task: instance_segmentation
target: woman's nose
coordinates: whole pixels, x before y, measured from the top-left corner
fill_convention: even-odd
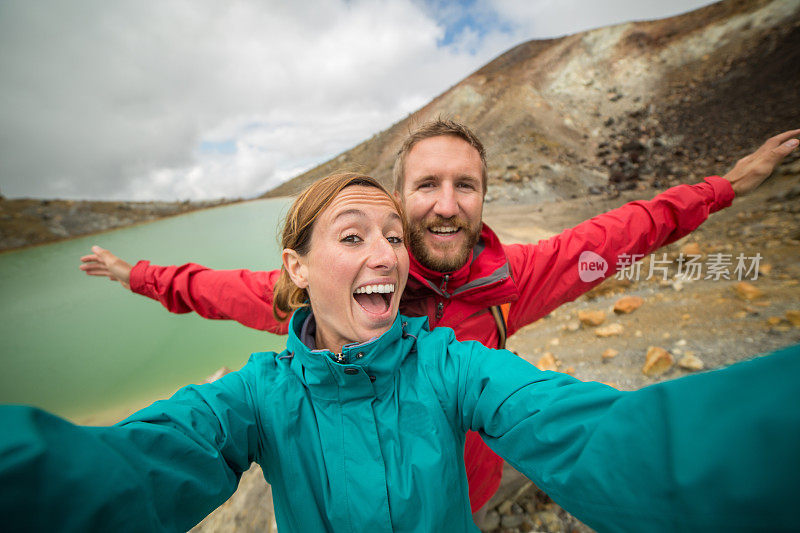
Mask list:
[[[390,242],[384,237],[379,237],[372,243],[368,264],[372,268],[393,270],[397,265],[397,256],[394,248]]]

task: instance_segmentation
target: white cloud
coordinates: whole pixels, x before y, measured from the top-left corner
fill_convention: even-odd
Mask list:
[[[358,1],[326,0],[304,3],[233,1],[112,2],[85,0],[70,2],[7,0],[0,5],[0,190],[8,196],[92,198],[173,199],[252,196],[348,148],[395,122],[529,34],[541,22],[533,18],[561,16],[556,4],[480,2],[471,8],[474,20],[492,20],[492,24],[455,26],[452,42],[438,47],[459,12],[404,0]],[[225,150],[207,149],[218,144]]]

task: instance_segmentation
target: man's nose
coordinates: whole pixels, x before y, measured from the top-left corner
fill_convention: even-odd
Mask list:
[[[434,213],[444,218],[450,218],[456,216],[458,213],[458,204],[456,199],[454,187],[450,184],[445,184],[440,187],[434,208]]]

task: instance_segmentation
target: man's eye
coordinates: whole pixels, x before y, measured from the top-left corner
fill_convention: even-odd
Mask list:
[[[462,182],[457,185],[461,188],[472,190],[476,190],[474,189],[476,188],[474,184],[467,182]]]
[[[356,243],[361,242],[362,240],[358,235],[354,234],[351,234],[346,236],[341,239],[341,242]]]
[[[420,184],[419,184],[418,188],[421,189],[430,188],[434,187],[434,183],[432,182],[424,182]]]

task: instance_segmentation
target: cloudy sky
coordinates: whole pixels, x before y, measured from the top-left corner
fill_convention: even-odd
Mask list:
[[[620,22],[672,16],[713,2],[698,0],[477,0],[457,2],[410,0],[314,0],[303,2],[228,0],[110,1],[104,0],[49,1],[0,0],[0,193],[8,197],[168,200],[255,196],[383,130],[507,49],[529,39],[553,37]]]

